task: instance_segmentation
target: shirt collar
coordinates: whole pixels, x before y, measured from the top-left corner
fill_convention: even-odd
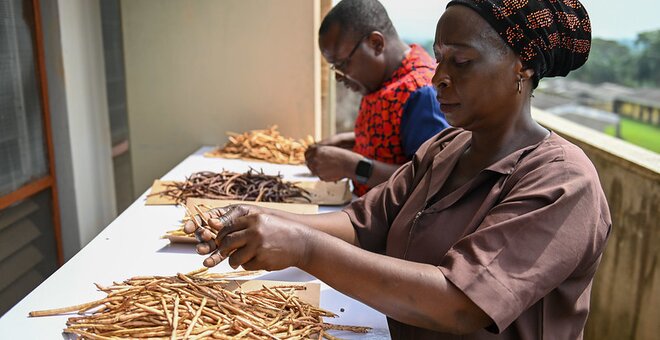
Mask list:
[[[412,44],[410,49],[403,60],[399,68],[397,68],[390,78],[386,81],[381,88],[386,87],[417,68],[429,68],[434,69],[436,64],[434,60],[430,56],[420,45]]]
[[[490,171],[508,175],[512,174],[515,168],[525,156],[537,148],[542,144],[546,142],[554,133],[551,130],[550,133],[538,143],[519,149],[500,160],[485,168],[484,171]]]

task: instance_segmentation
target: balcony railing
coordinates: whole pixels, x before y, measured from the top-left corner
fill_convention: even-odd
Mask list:
[[[585,331],[585,339],[654,339],[660,332],[658,317],[660,309],[660,155],[546,112],[534,109],[533,116],[541,124],[581,147],[595,165],[611,211],[613,228],[593,286],[590,314]]]

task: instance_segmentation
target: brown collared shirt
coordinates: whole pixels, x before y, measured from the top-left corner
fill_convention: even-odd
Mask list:
[[[462,291],[495,322],[487,328],[466,336],[457,336],[430,331],[388,319],[391,337],[403,339],[580,339],[588,315],[591,284],[611,227],[609,210],[594,167],[582,150],[553,133],[537,144],[516,151],[483,170],[473,179],[451,193],[436,200],[434,196],[441,188],[460,156],[470,146],[471,132],[450,127],[423,144],[411,162],[400,168],[388,181],[375,188],[345,209],[356,229],[359,242],[364,249],[403,259],[437,266],[452,283]]]

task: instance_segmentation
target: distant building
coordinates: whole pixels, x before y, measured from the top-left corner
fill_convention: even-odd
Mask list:
[[[555,107],[570,105],[586,106],[596,109],[613,113],[651,125],[660,126],[660,89],[636,89],[610,83],[595,85],[562,78],[543,79],[536,91],[532,100],[532,105],[548,111]]]
[[[660,127],[660,90],[654,89],[642,89],[635,91],[634,95],[628,96],[620,96],[614,99],[613,106],[613,111],[623,116],[645,123]]]
[[[566,104],[548,109],[546,111],[582,125],[587,126],[599,131],[603,131],[610,126],[614,126],[615,130],[615,136],[620,137],[620,116],[614,113],[590,107],[573,104]]]

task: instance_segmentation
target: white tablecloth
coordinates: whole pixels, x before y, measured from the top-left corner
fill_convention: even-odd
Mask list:
[[[203,258],[195,253],[194,247],[187,245],[172,245],[167,241],[159,238],[165,231],[177,228],[184,213],[182,208],[175,206],[144,206],[146,192],[76,255],[9,311],[0,320],[0,339],[62,339],[62,331],[68,316],[58,316],[34,318],[28,318],[29,311],[63,307],[82,303],[105,297],[104,293],[97,291],[93,283],[105,285],[139,275],[174,275],[178,272],[188,272],[201,267]],[[306,166],[277,165],[263,162],[251,162],[235,160],[204,158],[201,154],[210,148],[202,148],[178,165],[162,178],[166,180],[182,180],[193,172],[205,170],[218,171],[224,169],[239,172],[247,171],[251,167],[269,174],[282,174],[285,179],[311,179]],[[321,306],[340,316],[326,321],[341,324],[373,327],[375,332],[362,338],[388,338],[386,319],[383,314],[322,284],[321,289]],[[267,273],[255,278],[274,280],[306,282],[320,282],[297,268],[290,268],[285,270]],[[233,271],[225,261],[212,270],[218,272]],[[320,207],[321,212],[337,210],[339,207]],[[354,337],[343,332],[341,336]]]

